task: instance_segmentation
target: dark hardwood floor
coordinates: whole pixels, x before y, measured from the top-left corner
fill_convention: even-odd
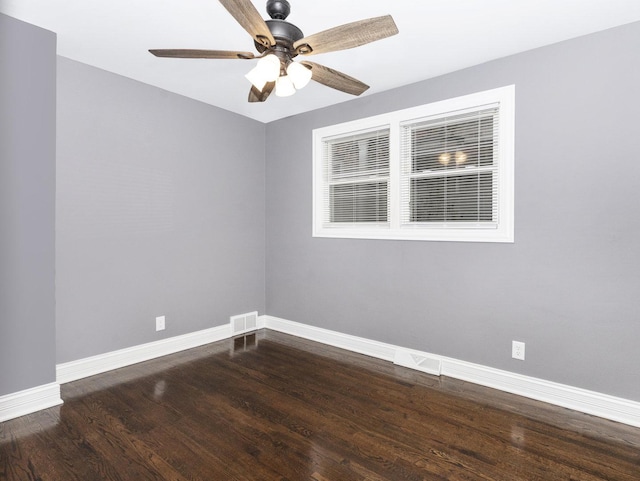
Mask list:
[[[0,480],[60,481],[125,480],[285,481],[516,480],[640,480],[640,429],[619,424],[444,377],[436,378],[377,360],[267,330],[253,335],[210,345],[63,385],[64,405],[0,424]]]

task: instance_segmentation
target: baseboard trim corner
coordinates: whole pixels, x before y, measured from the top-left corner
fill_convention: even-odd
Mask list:
[[[577,411],[640,428],[640,402],[633,401],[583,389],[463,361],[358,337],[303,324],[271,316],[261,316],[260,324],[266,328],[392,362],[405,367],[420,370],[426,373],[435,375],[439,374]]]
[[[62,404],[63,402],[60,395],[60,385],[57,383],[50,383],[6,395],[0,396],[0,422],[2,422],[29,414],[33,413],[40,410],[50,408]]]

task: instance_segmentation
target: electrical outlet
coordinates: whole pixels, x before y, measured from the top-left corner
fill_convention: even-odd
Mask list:
[[[523,342],[516,341],[512,341],[512,358],[520,360],[525,360],[525,343]]]
[[[156,331],[160,331],[165,329],[165,316],[158,316],[160,317],[156,317]]]

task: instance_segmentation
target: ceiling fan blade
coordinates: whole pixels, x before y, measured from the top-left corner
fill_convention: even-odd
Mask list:
[[[180,58],[194,58],[217,59],[251,59],[256,58],[254,54],[250,52],[229,51],[213,50],[183,49],[152,49],[148,51],[157,57]]]
[[[294,48],[297,54],[305,55],[323,53],[353,48],[359,46],[385,38],[389,37],[398,33],[397,27],[392,17],[388,15],[363,20],[335,27],[301,39],[294,43]]]
[[[299,63],[312,70],[312,79],[324,85],[353,95],[359,96],[369,88],[369,86],[358,80],[343,73],[316,63],[305,61]]]
[[[254,39],[258,43],[267,47],[276,43],[267,25],[255,7],[250,0],[218,0],[225,8],[236,20]]]
[[[248,99],[249,102],[264,102],[269,96],[275,87],[275,82],[268,82],[264,87],[262,91],[259,90],[254,86],[251,88]]]

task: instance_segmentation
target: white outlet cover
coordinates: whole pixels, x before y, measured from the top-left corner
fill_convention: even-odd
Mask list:
[[[156,331],[160,331],[165,329],[165,316],[158,316],[160,317],[156,317]]]
[[[525,343],[523,342],[516,341],[512,341],[512,358],[520,360],[525,360]]]

